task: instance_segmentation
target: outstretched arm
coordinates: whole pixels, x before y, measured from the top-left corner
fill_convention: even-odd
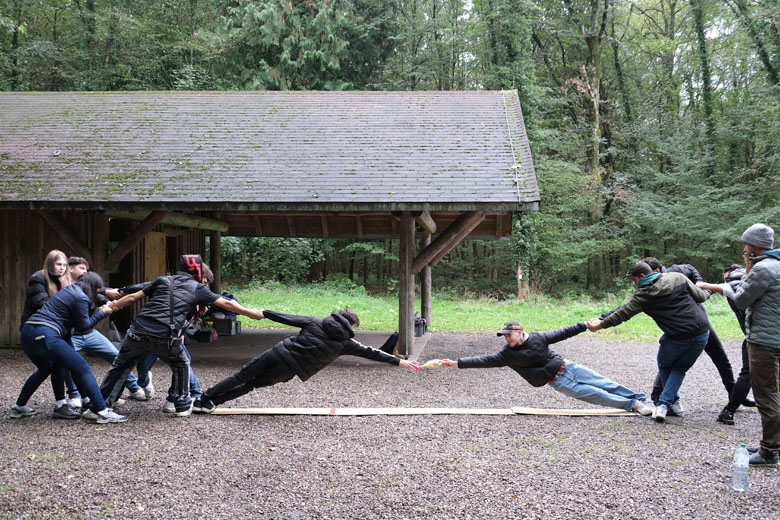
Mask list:
[[[145,297],[146,293],[142,290],[123,297],[107,304],[109,306],[115,311],[121,309],[138,301]]]
[[[246,308],[241,305],[236,301],[220,297],[213,303],[223,309],[225,309],[234,313],[244,315],[253,319],[260,320],[264,319],[263,310],[254,310]]]

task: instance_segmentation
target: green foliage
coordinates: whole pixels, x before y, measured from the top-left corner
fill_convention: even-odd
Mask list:
[[[317,242],[309,239],[287,239],[264,237],[258,238],[224,237],[222,241],[222,252],[223,270],[225,278],[241,281],[275,281],[288,283],[305,281],[312,265],[322,259],[322,252],[316,248]]]

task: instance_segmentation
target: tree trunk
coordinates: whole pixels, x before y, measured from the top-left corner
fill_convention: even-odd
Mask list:
[[[20,28],[22,25],[22,0],[14,0],[13,9],[13,29],[11,47],[11,90],[18,90],[19,86],[19,79],[18,58],[19,36]]]
[[[695,29],[698,48],[698,55],[700,63],[700,71],[702,86],[702,103],[704,111],[705,135],[704,147],[706,154],[705,158],[708,172],[711,176],[714,172],[715,127],[713,115],[713,97],[709,55],[707,50],[702,0],[692,0],[691,4],[694,15]]]

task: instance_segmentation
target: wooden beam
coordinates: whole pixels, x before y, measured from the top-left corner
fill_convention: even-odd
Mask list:
[[[420,281],[421,293],[421,317],[426,321],[426,325],[430,326],[432,322],[432,271],[430,266],[425,266],[422,270],[422,277]],[[431,233],[427,232],[422,234],[421,243],[421,250],[424,250],[431,242]]]
[[[294,221],[292,217],[288,216],[286,218],[288,226],[289,236],[291,237],[295,237],[296,235],[296,230]]]
[[[434,265],[433,259],[436,258],[440,259],[445,255],[473,230],[484,218],[486,212],[482,211],[468,212],[462,214],[427,247],[415,258],[411,270],[412,274],[416,274],[428,265]]]
[[[321,215],[321,221],[323,237],[325,238],[329,238],[328,224],[326,215]]]
[[[361,215],[356,215],[356,219],[357,233],[358,238],[363,238],[363,231],[362,220]]]
[[[496,231],[495,235],[496,239],[500,239],[502,237],[503,231],[503,227],[505,216],[506,215],[502,213],[496,215],[496,225],[495,227]]]
[[[437,231],[437,227],[436,223],[431,216],[429,211],[425,211],[415,218],[416,222],[428,233],[431,234],[435,234]]]
[[[254,221],[255,233],[257,237],[263,236],[263,231],[260,218],[259,216],[255,216]]]
[[[106,269],[110,271],[112,269],[144,239],[148,232],[161,223],[168,214],[168,211],[156,211],[151,213],[111,252],[106,260]]]
[[[211,284],[210,289],[217,294],[222,294],[221,267],[222,269],[221,258],[221,232],[217,231],[212,231],[210,234],[210,267],[215,278]]]
[[[180,213],[169,213],[161,223],[167,225],[177,226],[210,231],[228,232],[229,228],[229,223],[215,219]],[[133,212],[129,211],[111,211],[106,214],[113,218],[138,221],[143,221],[149,216],[150,212],[146,211]]]
[[[104,283],[108,284],[108,272],[105,268],[106,260],[108,254],[110,221],[108,217],[102,212],[93,212],[93,247],[92,262],[90,268],[104,278]]]
[[[411,268],[414,257],[415,244],[414,240],[415,230],[414,220],[408,212],[404,212],[401,216],[399,234],[400,232],[399,265],[399,331],[398,354],[407,358],[411,355],[414,342],[414,316],[415,290],[414,276],[411,272]]]
[[[41,217],[65,242],[71,250],[74,256],[80,256],[86,258],[92,265],[93,261],[92,251],[73,230],[70,226],[59,214],[50,212],[38,212]]]

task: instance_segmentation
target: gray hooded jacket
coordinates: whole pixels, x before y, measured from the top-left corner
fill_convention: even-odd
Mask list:
[[[749,274],[743,279],[742,283],[736,291],[734,302],[739,309],[746,309],[746,334],[748,341],[770,348],[780,349],[780,249],[775,249],[758,257]]]

